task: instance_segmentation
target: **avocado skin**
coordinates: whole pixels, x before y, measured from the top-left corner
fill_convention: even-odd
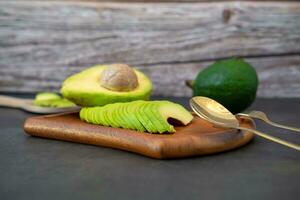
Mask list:
[[[203,96],[211,98],[219,102],[234,114],[240,112],[244,110],[252,104],[256,97],[256,93],[258,85],[258,79],[257,74],[255,70],[250,64],[246,62],[242,59],[236,58],[231,59],[221,60],[209,66],[200,72],[197,76],[194,82],[193,89],[193,96]]]
[[[61,88],[61,92],[64,97],[69,100],[80,106],[85,107],[103,106],[104,105],[119,102],[126,102],[138,100],[148,100],[151,94],[152,90],[152,83],[150,79],[143,73],[139,70],[133,69],[136,74],[138,78],[138,86],[136,89],[127,92],[123,91],[112,91],[101,86],[100,82],[101,72],[105,69],[106,65],[98,65],[82,71],[67,78],[63,83]]]

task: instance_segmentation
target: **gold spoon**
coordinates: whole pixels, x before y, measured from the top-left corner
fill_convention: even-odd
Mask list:
[[[300,132],[300,129],[295,127],[288,126],[276,123],[271,121],[264,112],[258,111],[252,111],[248,113],[237,113],[236,116],[241,116],[250,118],[254,118],[259,119],[267,123],[272,126],[281,128],[293,131]],[[192,89],[193,87],[194,81],[192,80],[186,80],[185,83],[188,87]]]
[[[13,97],[2,95],[0,95],[0,106],[14,108],[18,108],[32,113],[45,114],[50,114],[66,112],[75,112],[80,110],[80,107],[75,106],[69,107],[63,107],[59,108],[51,107],[42,107],[33,105],[33,100],[31,99],[26,99]]]
[[[300,151],[300,146],[278,138],[271,136],[256,130],[239,126],[239,122],[235,116],[222,105],[214,100],[206,97],[199,96],[197,97],[193,97],[190,101],[190,105],[193,111],[202,118],[216,125],[221,127],[232,128],[248,131],[267,139]]]
[[[300,129],[295,127],[288,126],[276,123],[271,121],[264,112],[258,111],[252,111],[248,113],[239,113],[235,115],[237,116],[241,116],[250,118],[254,118],[259,119],[273,126],[289,130],[293,131],[300,132]]]

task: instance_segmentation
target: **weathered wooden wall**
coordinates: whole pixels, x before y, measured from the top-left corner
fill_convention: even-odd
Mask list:
[[[300,2],[238,1],[225,1],[209,2],[199,1],[191,3],[135,3],[91,1],[0,1],[0,91],[18,91],[27,92],[46,90],[58,90],[62,81],[69,75],[79,71],[88,66],[100,63],[107,63],[124,62],[141,69],[151,77],[155,86],[154,94],[182,96],[191,94],[189,89],[184,86],[184,80],[194,78],[199,70],[217,59],[234,56],[243,57],[254,65],[258,72],[261,84],[258,92],[258,96],[269,97],[275,96],[282,97],[300,97]]]

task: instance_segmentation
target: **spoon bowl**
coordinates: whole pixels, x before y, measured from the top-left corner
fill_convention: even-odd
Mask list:
[[[190,105],[193,111],[197,113],[201,114],[202,118],[203,118],[212,123],[223,127],[234,127],[239,126],[239,122],[235,116],[221,104],[214,100],[206,97],[201,96],[197,96],[190,99]]]

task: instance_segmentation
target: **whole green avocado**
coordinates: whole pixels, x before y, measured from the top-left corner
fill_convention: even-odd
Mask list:
[[[194,82],[193,87],[193,96],[203,96],[211,98],[219,102],[233,113],[237,113],[242,111],[251,105],[255,98],[258,85],[258,79],[257,74],[255,70],[250,64],[239,58],[232,58],[218,61],[209,66],[203,70],[199,72]]]

